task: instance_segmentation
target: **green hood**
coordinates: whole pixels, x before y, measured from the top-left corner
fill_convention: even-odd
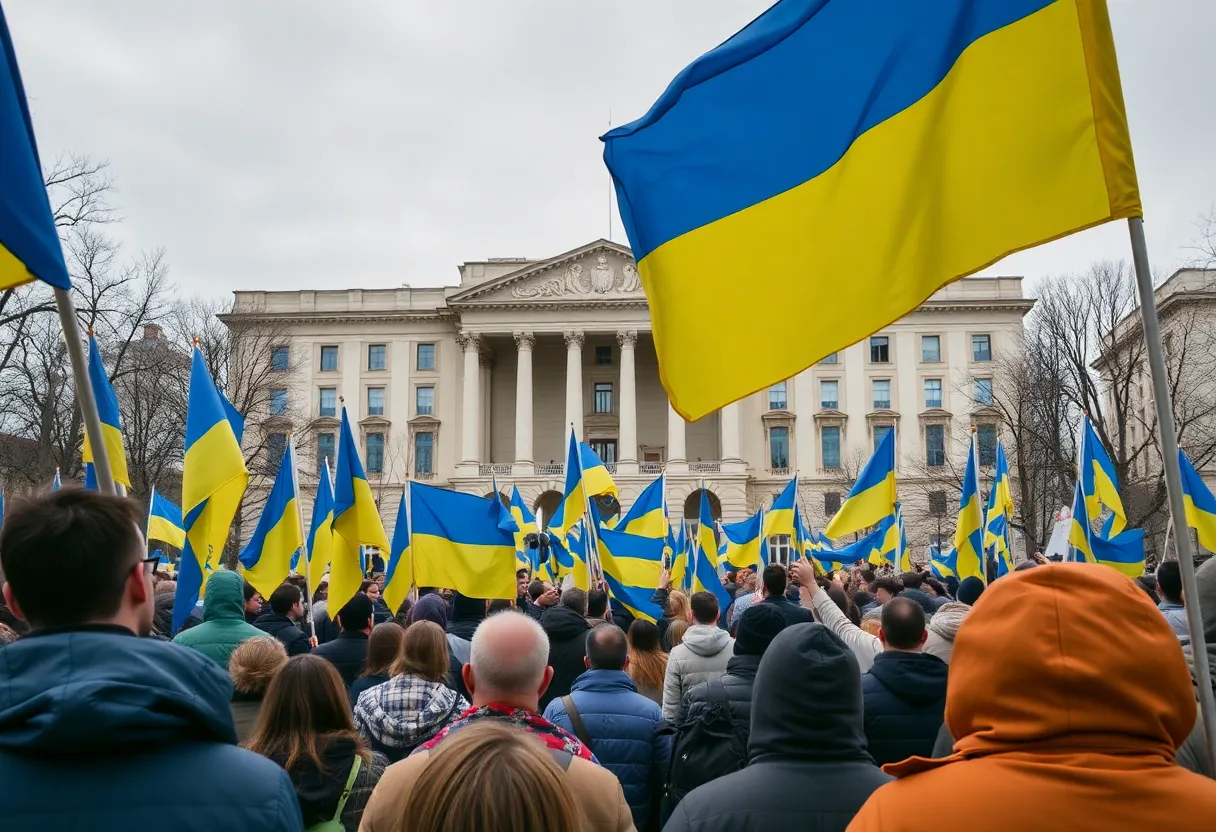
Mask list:
[[[212,573],[206,583],[204,601],[204,621],[235,620],[244,621],[244,579],[236,572],[229,570],[221,570]]]

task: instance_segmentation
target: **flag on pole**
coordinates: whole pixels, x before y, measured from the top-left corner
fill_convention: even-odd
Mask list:
[[[1075,487],[1071,524],[1069,528],[1069,560],[1099,564],[1114,568],[1131,578],[1142,576],[1145,570],[1144,533],[1142,529],[1126,530],[1109,541],[1093,533],[1083,488],[1079,481]]]
[[[411,546],[413,553],[415,581],[418,585],[448,587],[474,598],[516,598],[515,574],[516,566],[514,535],[518,527],[501,501],[413,482],[410,489]]]
[[[149,515],[147,525],[147,537],[149,541],[156,540],[165,542],[179,549],[184,548],[185,540],[181,509],[158,492],[153,488],[149,504]]]
[[[579,444],[571,427],[568,436],[568,450],[565,471],[565,481],[563,499],[553,517],[549,522],[549,529],[564,540],[585,514],[586,496],[582,474]]]
[[[60,470],[57,466],[55,472],[51,486],[51,490],[55,491],[59,490],[62,486],[61,479]]]
[[[252,536],[239,557],[245,579],[266,599],[289,575],[292,558],[304,544],[300,526],[295,483],[293,450],[290,446],[282,456],[276,477]]]
[[[364,575],[360,548],[365,545],[378,547],[382,552],[390,548],[378,510],[363,468],[344,404],[342,409],[334,488],[334,518],[332,522],[332,554],[330,566],[329,607],[336,614],[358,591]]]
[[[1208,551],[1216,551],[1216,499],[1186,455],[1179,449],[1179,459],[1182,477],[1182,484],[1187,524],[1196,530],[1199,541]]]
[[[871,527],[886,517],[894,515],[896,502],[896,463],[895,430],[889,429],[860,473],[843,504],[829,522],[824,533],[833,539]]]
[[[110,382],[95,337],[89,334],[88,376],[97,406],[108,459],[114,481],[131,487],[122,435],[121,419],[117,397]],[[82,453],[83,462],[93,464],[92,449],[86,431]]]
[[[997,562],[997,577],[1002,576],[1012,571],[1014,567],[1010,533],[1010,521],[1014,512],[1014,508],[1008,463],[1002,444],[998,441],[992,483],[985,512],[985,535],[984,542],[985,550],[995,552]]]
[[[619,499],[619,491],[607,468],[596,452],[586,443],[579,442],[580,461],[585,492],[588,496],[597,496],[608,494]]]
[[[736,570],[755,568],[761,561],[761,534],[762,512],[758,512],[748,519],[737,523],[722,524],[722,530],[726,543],[726,551],[723,561],[725,567]]]
[[[196,343],[193,354],[190,379],[183,468],[183,523],[186,534],[186,543],[179,565],[173,624],[175,633],[181,627],[199,597],[207,569],[218,565],[218,558],[228,538],[230,527],[247,485],[248,474],[237,436],[224,400],[205,366],[201,352]]]
[[[957,555],[956,575],[961,579],[975,576],[987,583],[987,573],[985,568],[983,544],[984,522],[983,507],[978,485],[980,478],[975,434],[971,438],[964,474],[954,544]]]
[[[664,539],[670,531],[665,498],[665,472],[641,492],[628,511],[615,526],[616,530],[658,539]]]
[[[1083,418],[1079,465],[1079,478],[1086,501],[1087,514],[1096,519],[1101,513],[1104,505],[1115,516],[1103,525],[1103,536],[1109,539],[1119,534],[1126,526],[1126,514],[1120,498],[1118,480],[1113,462],[1098,437],[1087,415]]]
[[[389,553],[383,597],[390,610],[396,612],[407,596],[413,583],[413,564],[407,494],[411,486],[407,481],[404,489],[398,511]]]
[[[516,553],[517,559],[534,574],[537,572],[536,554],[540,549],[528,549],[526,541],[526,537],[530,534],[535,534],[539,531],[535,515],[524,502],[517,487],[513,484],[509,507],[509,512],[515,520],[519,530],[515,535]]]
[[[766,539],[773,536],[788,535],[793,540],[794,530],[794,510],[797,499],[798,483],[798,476],[796,475],[774,499],[771,507],[764,512],[763,529],[763,535]]]
[[[309,559],[307,567],[310,586],[314,586],[325,573],[331,562],[333,550],[333,536],[332,525],[334,510],[334,496],[328,458],[323,462],[314,500],[306,549]]]
[[[3,10],[0,6],[0,289],[12,288],[37,279],[63,290],[70,290],[71,284],[45,186],[31,119],[10,33]]]
[[[1142,214],[1112,35],[1104,0],[936,0],[930,3],[781,0],[729,39],[685,68],[643,117],[606,133],[604,157],[650,309],[661,376],[674,409],[690,421],[799,372],[903,316],[946,285],[1012,253],[1104,222]],[[764,320],[778,298],[787,308],[816,310],[815,327],[739,328],[736,322]]]

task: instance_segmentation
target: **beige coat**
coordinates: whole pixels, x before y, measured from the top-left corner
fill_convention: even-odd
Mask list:
[[[633,832],[632,814],[616,775],[596,764],[577,757],[570,757],[566,774],[570,789],[585,817],[583,829],[589,832]],[[359,828],[360,832],[394,832],[398,829],[414,784],[429,762],[430,751],[419,750],[406,759],[394,764],[385,770],[365,809]]]

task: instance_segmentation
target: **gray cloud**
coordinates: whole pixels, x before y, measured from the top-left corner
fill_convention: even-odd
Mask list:
[[[159,0],[7,0],[5,8],[19,54],[44,157],[65,149],[111,160],[125,222],[116,232],[130,249],[165,246],[175,279],[186,291],[217,295],[239,288],[309,288],[454,283],[458,262],[490,256],[547,256],[608,233],[607,184],[598,138],[611,114],[618,123],[640,116],[679,69],[762,11],[768,0],[450,0],[438,3],[380,0],[215,0],[192,4]],[[1110,0],[1154,263],[1166,271],[1186,260],[1196,216],[1216,202],[1216,157],[1209,151],[1216,119],[1208,93],[1216,62],[1208,43],[1216,29],[1216,5],[1207,0]],[[1122,225],[1100,228],[1012,257],[989,271],[1032,277],[1082,269],[1094,259],[1127,255],[1127,232]]]

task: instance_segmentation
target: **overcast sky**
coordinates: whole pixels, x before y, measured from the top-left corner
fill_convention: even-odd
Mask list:
[[[608,234],[608,182],[598,137],[608,125],[640,117],[681,67],[737,30],[770,4],[766,0],[176,0],[4,0],[44,161],[65,150],[110,160],[125,221],[116,231],[130,251],[164,246],[176,281],[186,292],[219,295],[241,288],[338,288],[454,283],[459,262],[494,256],[548,257]],[[1167,272],[1187,261],[1198,217],[1216,203],[1215,2],[1211,0],[1109,0],[1154,264]],[[1127,255],[1126,225],[1116,223],[1005,260],[986,273],[1042,275],[1081,270],[1092,260]],[[618,220],[613,220],[614,239],[626,242]]]

